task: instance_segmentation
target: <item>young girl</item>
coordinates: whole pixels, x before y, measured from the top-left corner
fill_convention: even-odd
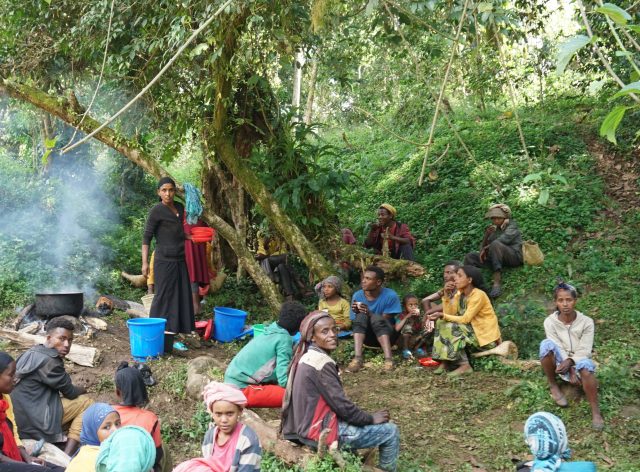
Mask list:
[[[10,355],[4,352],[0,352],[0,470],[8,472],[64,472],[64,468],[47,463],[41,459],[31,456],[25,449],[20,441],[16,425],[10,394],[15,384],[16,363]]]
[[[139,426],[146,430],[152,437],[154,441],[156,450],[156,457],[154,467],[154,471],[158,472],[163,470],[164,458],[164,453],[162,445],[160,421],[156,414],[151,411],[144,408],[148,402],[148,394],[141,371],[134,367],[130,367],[127,362],[122,362],[118,367],[116,372],[115,379],[116,395],[118,399],[118,405],[113,406],[119,415],[122,426]]]
[[[349,330],[351,326],[350,313],[350,303],[341,296],[341,291],[343,282],[338,276],[329,276],[320,283],[320,298],[318,306],[318,310],[323,310],[328,312],[335,320],[338,327],[342,330]]]
[[[150,434],[143,428],[136,426],[125,426],[112,433],[106,440],[101,443],[95,467],[96,472],[152,472],[156,451],[154,441]]]
[[[115,409],[106,403],[94,403],[85,411],[82,417],[82,427],[80,439],[81,446],[77,454],[72,460],[66,470],[68,472],[95,472],[95,465],[100,449],[100,444],[104,441],[115,431],[120,427],[120,419],[119,415]]]
[[[598,385],[594,374],[595,370],[595,365],[591,359],[594,335],[594,323],[592,319],[575,310],[577,295],[576,288],[561,281],[554,290],[554,297],[557,310],[545,319],[544,326],[546,338],[540,345],[540,357],[542,368],[546,375],[552,397],[559,406],[566,407],[568,403],[557,383],[556,376],[575,385],[580,385],[583,389],[592,411],[592,427],[596,430],[602,430],[604,426],[604,421],[601,415],[598,402]]]
[[[433,350],[433,358],[441,361],[441,365],[435,372],[440,373],[455,367],[451,375],[460,375],[473,370],[467,356],[466,349],[489,349],[495,347],[500,341],[501,336],[497,317],[489,299],[481,272],[476,267],[464,265],[456,273],[455,282],[458,290],[451,303],[444,305],[444,312],[437,312],[429,315],[429,319],[436,321]]]
[[[204,438],[202,446],[203,458],[193,459],[183,463],[176,467],[173,472],[213,471],[218,472],[254,472],[260,470],[261,448],[258,437],[252,429],[240,422],[243,408],[247,401],[241,390],[233,386],[217,382],[210,382],[203,390],[204,403],[211,416],[215,426],[211,425]]]
[[[426,338],[428,334],[428,329],[420,313],[418,297],[413,294],[408,294],[403,297],[402,303],[404,311],[399,317],[394,329],[402,334],[403,349],[402,354],[404,359],[410,359],[413,355],[411,350],[412,344],[415,351],[415,355],[423,358],[426,354],[424,347],[426,346]]]

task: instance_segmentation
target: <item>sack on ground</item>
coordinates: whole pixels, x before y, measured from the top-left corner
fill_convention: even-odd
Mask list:
[[[541,250],[538,244],[535,241],[529,240],[524,242],[523,247],[523,255],[524,261],[527,265],[531,265],[535,266],[542,265],[544,260],[544,255]]]

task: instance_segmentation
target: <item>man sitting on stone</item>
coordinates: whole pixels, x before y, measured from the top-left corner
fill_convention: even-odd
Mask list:
[[[463,264],[478,267],[489,267],[493,272],[493,286],[489,294],[491,298],[497,298],[502,294],[501,281],[502,267],[517,267],[523,265],[522,236],[515,220],[511,219],[511,210],[506,204],[497,204],[490,207],[484,218],[491,218],[492,224],[486,228],[480,252],[473,252],[466,255]]]
[[[63,359],[69,353],[73,340],[74,325],[68,320],[60,317],[52,320],[47,324],[45,343],[34,346],[18,358],[16,365],[17,384],[11,395],[18,428],[22,439],[43,439],[47,442],[54,443],[64,448],[65,454],[72,455],[79,446],[82,423],[82,413],[94,402],[87,396],[85,387],[74,386],[70,376],[65,370]],[[69,429],[66,438],[62,428]]]
[[[354,358],[346,369],[350,372],[355,372],[363,368],[363,345],[374,346],[379,344],[383,349],[385,361],[384,368],[388,371],[394,368],[391,346],[397,335],[394,328],[395,324],[395,316],[402,313],[402,307],[397,293],[393,290],[383,286],[385,275],[383,270],[376,266],[369,266],[365,270],[361,283],[362,289],[354,293],[352,297],[351,312],[352,328],[354,339]]]
[[[376,254],[387,256],[396,259],[414,260],[415,237],[411,234],[408,225],[396,221],[397,210],[391,205],[384,202],[377,210],[377,217],[378,223],[372,225],[371,229],[364,243],[364,248],[372,248]]]
[[[299,285],[294,270],[289,263],[289,249],[284,239],[278,236],[273,228],[269,226],[269,233],[258,232],[257,236],[258,242],[258,248],[255,258],[260,262],[261,266],[274,283],[278,283],[281,287],[287,301],[292,301],[297,294]]]

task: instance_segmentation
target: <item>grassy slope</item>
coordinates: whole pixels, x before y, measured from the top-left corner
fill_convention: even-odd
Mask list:
[[[398,208],[400,220],[409,224],[419,241],[417,247],[418,258],[428,269],[428,275],[405,286],[395,285],[401,294],[413,291],[423,296],[439,287],[442,262],[475,249],[483,233],[483,210],[492,202],[502,201],[510,204],[526,238],[539,242],[546,256],[545,265],[509,271],[505,278],[505,294],[497,305],[505,337],[517,341],[523,357],[534,357],[543,332],[542,324],[556,275],[574,282],[583,292],[578,308],[596,320],[595,358],[600,364],[602,407],[610,427],[600,436],[589,431],[590,419],[585,401],[567,410],[558,410],[549,399],[541,372],[524,374],[487,360],[478,367],[486,372],[466,381],[457,389],[460,399],[443,402],[438,390],[448,391],[440,381],[407,379],[426,398],[436,402],[439,422],[454,436],[461,435],[490,471],[507,467],[511,455],[524,455],[520,435],[509,424],[521,425],[529,414],[544,408],[561,415],[567,424],[576,459],[596,460],[601,467],[613,470],[640,470],[640,459],[636,449],[640,435],[640,419],[621,416],[621,408],[637,401],[640,385],[633,368],[640,359],[637,322],[638,293],[637,228],[639,220],[637,210],[615,219],[609,215],[621,213],[616,202],[607,197],[603,180],[598,174],[587,145],[601,117],[591,111],[594,105],[567,100],[542,109],[525,110],[523,124],[533,162],[527,162],[520,150],[514,122],[495,113],[484,115],[458,113],[457,128],[476,158],[468,158],[449,129],[440,128],[431,155],[438,157],[449,143],[449,154],[434,167],[438,177],[417,189],[416,185],[423,154],[378,128],[359,127],[345,131],[353,152],[347,164],[362,180],[352,197],[353,207],[341,222],[362,236],[378,204],[386,200]],[[442,443],[411,447],[416,425],[410,421],[402,431],[406,441],[404,469],[410,470],[408,463],[433,464],[434,470],[470,470],[458,460],[447,466],[447,458],[459,445],[445,440],[447,454],[442,454]],[[552,169],[540,183],[522,185],[525,174]],[[546,207],[537,203],[539,192],[546,187],[552,194]],[[327,139],[341,145],[341,131],[326,133]],[[430,423],[431,415],[413,410],[411,415]],[[416,141],[424,140],[425,129],[407,137]],[[567,178],[567,185],[549,176],[559,174]],[[560,148],[555,154],[548,149],[554,145]]]

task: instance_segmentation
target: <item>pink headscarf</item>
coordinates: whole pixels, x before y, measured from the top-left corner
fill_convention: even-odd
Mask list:
[[[197,458],[186,461],[180,464],[173,469],[173,472],[222,472],[226,469],[217,461],[213,459],[213,456],[208,458]]]
[[[227,401],[235,404],[243,408],[247,403],[247,399],[240,389],[234,386],[214,381],[206,385],[203,390],[203,398],[207,410],[211,412],[213,404],[217,401]]]

